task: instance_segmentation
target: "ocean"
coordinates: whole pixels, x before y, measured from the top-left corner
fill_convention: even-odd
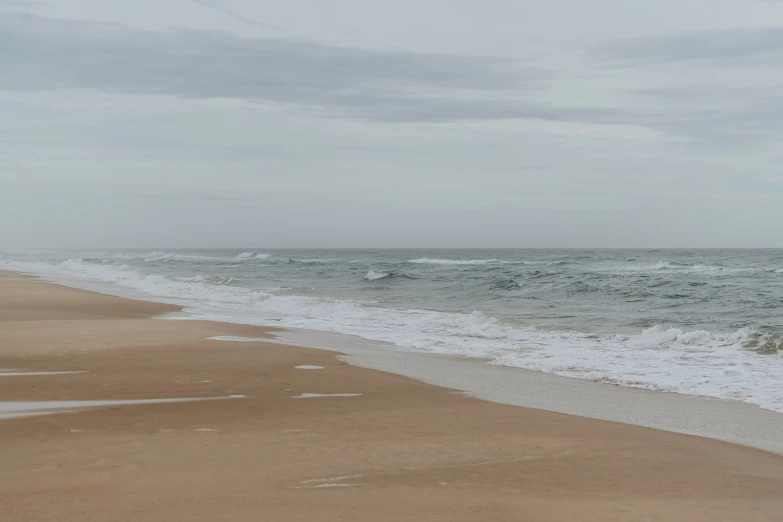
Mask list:
[[[186,306],[190,317],[234,322],[336,332],[391,343],[401,349],[486,359],[489,364],[515,367],[623,386],[742,401],[783,413],[783,250],[566,250],[556,249],[490,250],[237,250],[131,250],[2,252],[0,267],[32,273],[57,281]]]

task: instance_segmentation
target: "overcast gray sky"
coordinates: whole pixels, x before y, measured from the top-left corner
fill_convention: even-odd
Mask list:
[[[0,0],[0,249],[36,247],[646,247],[783,247],[783,1],[769,0],[591,0],[398,0],[394,2],[359,0],[127,0]]]

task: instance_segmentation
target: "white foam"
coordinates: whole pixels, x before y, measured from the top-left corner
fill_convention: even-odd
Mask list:
[[[366,275],[364,279],[368,281],[374,281],[386,278],[392,275],[390,274],[392,273],[382,272],[377,272],[370,270]]]
[[[474,265],[497,264],[504,264],[509,262],[496,259],[476,259],[470,260],[448,259],[431,258],[423,257],[424,258],[413,259],[408,261],[409,263],[420,264],[447,265]]]
[[[186,262],[209,263],[224,263],[234,261],[243,261],[251,259],[266,259],[271,257],[271,254],[250,252],[242,253],[236,256],[217,253],[208,255],[196,254],[192,254],[184,252],[174,252],[156,251],[144,254],[140,253],[126,252],[96,252],[95,255],[107,258],[104,262],[112,260],[122,260],[129,261],[140,260],[147,263],[163,262],[166,263],[174,261]]]
[[[310,258],[306,259],[291,259],[290,261],[295,263],[310,264],[322,264],[334,262],[334,260],[328,260],[317,258]]]
[[[319,398],[324,397],[351,397],[360,396],[363,394],[327,394],[307,393],[302,394],[291,398],[296,399]]]
[[[169,302],[185,305],[191,305],[201,302],[213,304],[248,305],[268,297],[270,293],[234,286],[209,284],[202,278],[185,278],[181,280],[171,279],[158,275],[144,275],[126,265],[101,264],[89,263],[74,259],[70,259],[55,265],[37,262],[0,262],[0,265],[10,269],[50,277],[58,281],[73,282],[82,281],[93,282],[104,285],[114,285]]]
[[[745,272],[757,271],[757,268],[745,267],[729,267],[698,264],[692,265],[674,263],[667,261],[661,261],[650,265],[627,265],[603,267],[595,267],[591,269],[595,271],[610,272],[653,272],[660,271],[690,273],[711,274],[715,274]]]
[[[143,258],[145,262],[161,262],[178,261],[215,262],[225,258],[209,256],[197,255],[178,253],[152,252]]]
[[[217,286],[230,284],[236,280],[232,277],[228,277],[209,275],[195,275],[197,276],[179,278],[175,278],[173,280],[188,283],[201,283],[209,285],[213,285]]]
[[[559,261],[534,261],[518,260],[484,259],[471,259],[467,260],[435,258],[421,257],[423,258],[412,259],[407,261],[408,263],[417,264],[442,265],[453,265],[457,266],[462,265],[492,265],[496,264],[505,265],[554,265],[559,263]]]
[[[306,370],[318,370],[323,369],[325,368],[321,366],[309,365],[302,365],[294,367],[297,369]]]
[[[55,277],[67,276],[108,283],[135,290],[165,301],[188,306],[192,318],[262,325],[271,325],[356,335],[368,339],[388,342],[404,348],[442,354],[486,358],[494,364],[535,370],[566,376],[647,389],[744,401],[783,413],[783,358],[780,353],[760,354],[753,350],[753,344],[778,348],[781,341],[747,329],[725,332],[686,331],[659,326],[635,335],[590,334],[570,331],[547,331],[506,321],[478,312],[456,313],[411,309],[396,309],[371,306],[358,301],[279,294],[232,286],[176,281],[159,276],[145,276],[126,267],[85,263],[71,260],[60,264],[0,262],[2,266]],[[222,336],[215,339],[242,342],[263,342],[268,340]],[[661,262],[662,270],[670,270],[671,263]]]
[[[234,258],[237,261],[245,261],[255,259],[266,259],[271,257],[271,255],[264,253],[249,252],[245,252],[238,255]]]

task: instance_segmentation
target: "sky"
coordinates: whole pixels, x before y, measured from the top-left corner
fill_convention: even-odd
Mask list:
[[[384,2],[361,0],[125,0],[0,0],[0,248],[459,247],[783,247],[783,0],[660,0],[653,2],[618,0],[428,0]]]

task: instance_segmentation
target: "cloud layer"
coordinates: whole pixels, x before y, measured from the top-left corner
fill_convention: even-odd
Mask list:
[[[779,27],[760,28],[727,29],[723,30],[629,39],[615,40],[597,46],[594,50],[594,56],[608,65],[629,67],[633,66],[694,61],[699,61],[721,66],[754,65],[762,64],[779,66],[783,64],[783,28]]]
[[[0,90],[25,92],[67,89],[92,89],[125,94],[168,95],[186,98],[228,98],[286,106],[327,116],[386,122],[437,122],[530,119],[564,122],[635,125],[704,145],[743,145],[778,134],[783,105],[777,84],[752,91],[727,85],[660,86],[620,91],[621,96],[587,104],[565,99],[566,104],[553,102],[548,92],[568,84],[568,75],[517,59],[373,50],[325,45],[300,39],[252,38],[202,30],[150,31],[115,24],[47,18],[24,12],[6,12],[0,21],[0,46],[8,51],[0,59],[5,73],[0,78]],[[608,41],[587,52],[593,63],[593,74],[616,75],[621,83],[649,66],[674,67],[691,61],[732,68],[739,63],[775,65],[783,61],[783,28],[728,30]],[[589,89],[591,79],[577,79]],[[642,100],[658,100],[653,107]],[[713,109],[722,103],[720,115]]]
[[[178,0],[113,3],[100,0],[0,0],[0,175],[0,245],[228,246],[246,244],[372,246],[771,246],[780,244],[783,113],[783,3],[758,1],[751,11],[738,0],[700,0],[627,5],[614,0],[533,2],[465,2],[401,0],[385,4],[346,0],[324,4],[318,0]]]
[[[5,15],[0,23],[0,46],[11,51],[2,58],[5,73],[0,79],[0,89],[26,91],[61,89],[95,89],[110,92],[204,98],[222,97],[310,107],[335,115],[390,121],[441,121],[522,117],[552,119],[577,119],[603,113],[594,109],[560,109],[526,100],[525,96],[545,87],[552,74],[544,69],[503,57],[466,57],[405,52],[377,51],[323,45],[299,40],[242,38],[229,34],[184,29],[167,33],[138,30],[119,25],[57,20],[21,13]]]

